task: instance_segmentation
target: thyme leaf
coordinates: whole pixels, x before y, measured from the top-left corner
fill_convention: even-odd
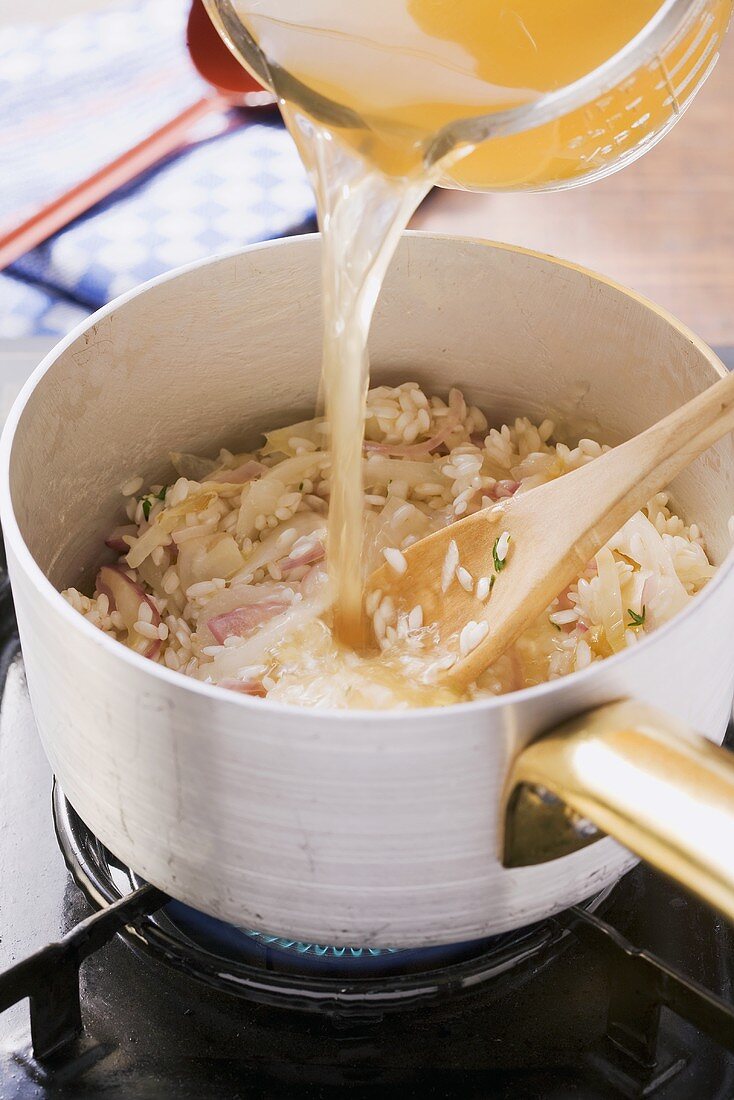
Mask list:
[[[505,568],[506,562],[506,555],[504,558],[500,559],[498,555],[498,545],[502,536],[502,534],[495,539],[492,551],[493,560],[496,573],[500,573]]]

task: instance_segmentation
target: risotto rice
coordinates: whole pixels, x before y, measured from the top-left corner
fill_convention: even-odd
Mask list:
[[[69,587],[63,597],[93,624],[127,646],[174,671],[245,694],[311,706],[387,708],[457,702],[459,697],[433,683],[436,670],[454,659],[442,650],[433,624],[424,623],[420,606],[401,613],[377,593],[367,605],[376,640],[373,653],[362,655],[336,645],[330,629],[330,599],[325,564],[330,475],[327,426],[317,418],[268,433],[260,450],[237,455],[223,449],[216,460],[178,453],[170,457],[178,476],[170,485],[155,484],[143,491],[143,477],[133,476],[120,488],[125,501],[121,523],[107,538],[110,563],[100,568],[92,597]],[[365,430],[365,575],[385,561],[398,572],[406,568],[402,550],[431,532],[514,493],[522,493],[593,460],[607,448],[588,438],[571,447],[554,440],[551,420],[535,425],[525,418],[490,430],[485,415],[454,388],[446,402],[409,381],[398,387],[377,387],[368,394]],[[631,645],[676,614],[713,574],[698,526],[687,524],[671,510],[666,494],[658,494],[611,539],[577,579],[462,698],[504,693],[569,674]],[[492,573],[475,579],[449,554],[436,585],[457,581],[485,601],[491,624]],[[469,623],[459,639],[462,652],[474,647],[486,631],[487,623]]]

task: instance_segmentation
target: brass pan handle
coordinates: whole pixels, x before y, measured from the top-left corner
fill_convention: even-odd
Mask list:
[[[715,745],[653,707],[629,700],[606,705],[569,721],[524,749],[511,767],[505,793],[504,865],[514,867],[547,861],[597,840],[601,830],[734,920],[734,754]]]

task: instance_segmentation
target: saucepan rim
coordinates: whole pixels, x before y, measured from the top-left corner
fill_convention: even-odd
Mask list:
[[[29,579],[73,630],[77,630],[114,657],[180,690],[190,691],[221,705],[224,701],[254,715],[267,711],[288,718],[304,717],[304,707],[266,699],[255,699],[188,677],[137,654],[92,625],[68,604],[44,573],[26,545],[13,509],[10,479],[10,464],[17,430],[30,397],[48,371],[69,346],[106,317],[154,287],[232,257],[266,249],[285,248],[321,237],[318,232],[257,243],[215,254],[165,272],[118,296],[72,329],[51,350],[33,372],[13,404],[0,439],[0,514],[4,539]],[[563,677],[506,694],[456,704],[387,711],[325,707],[318,710],[318,718],[330,723],[363,723],[379,714],[381,719],[424,718],[432,723],[446,719],[448,712],[471,715],[549,697],[582,686],[602,674],[617,671],[637,655],[649,652],[652,647],[662,644],[673,630],[680,629],[707,603],[713,599],[734,568],[734,545],[702,592],[668,622],[643,638],[638,644]],[[723,377],[728,373],[726,367],[707,344],[669,312],[642,295],[586,267],[532,249],[461,235],[406,231],[405,236],[476,245],[530,256],[584,274],[653,311],[686,338]]]

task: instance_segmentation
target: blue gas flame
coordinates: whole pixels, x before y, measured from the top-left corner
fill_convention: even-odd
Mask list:
[[[250,929],[245,929],[245,934],[269,947],[295,952],[301,955],[311,955],[319,957],[336,958],[351,958],[376,957],[399,953],[399,949],[389,948],[384,949],[325,945],[306,942],[273,935]]]

